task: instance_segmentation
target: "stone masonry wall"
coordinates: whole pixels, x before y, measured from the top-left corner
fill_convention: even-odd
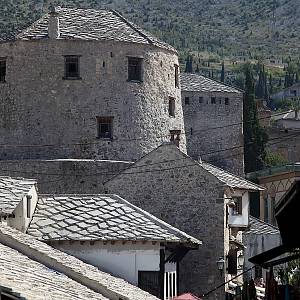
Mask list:
[[[111,161],[77,160],[67,159],[69,160],[34,160],[12,161],[0,161],[0,168],[1,176],[6,176],[30,178],[37,179],[38,192],[42,194],[99,194],[104,193],[103,183],[131,165],[131,162]]]
[[[192,292],[198,295],[207,292],[224,281],[224,274],[222,277],[217,268],[217,261],[220,256],[224,256],[224,186],[216,178],[206,171],[197,163],[182,153],[173,145],[162,145],[126,170],[109,181],[105,183],[105,190],[110,193],[116,193],[127,200],[170,224],[203,241],[203,245],[197,250],[190,251],[180,265],[180,275],[179,288],[180,292]],[[224,288],[210,295],[211,299],[224,299]]]
[[[182,91],[182,100],[184,116],[185,128],[187,143],[187,153],[195,159],[202,159],[233,173],[239,175],[244,175],[243,124],[243,94],[219,92],[212,93],[206,92],[194,92]],[[212,96],[216,98],[216,103],[212,105],[211,100]],[[189,97],[189,104],[185,104],[185,97]],[[229,104],[225,106],[225,98],[229,98]],[[198,100],[202,96],[202,103]]]
[[[175,64],[179,65],[177,53],[147,45],[111,41],[47,40],[37,41],[20,41],[0,44],[0,57],[7,57],[7,70],[6,83],[0,83],[0,144],[4,145],[0,152],[0,159],[36,159],[81,158],[126,160],[136,160],[165,141],[170,141],[170,130],[184,130],[180,88],[175,86]],[[80,80],[64,80],[64,55],[80,55]],[[143,58],[143,83],[128,82],[128,56]],[[97,117],[113,117],[113,140],[97,139]],[[169,96],[175,98],[175,117],[169,117]],[[181,135],[181,149],[185,151],[185,136]]]

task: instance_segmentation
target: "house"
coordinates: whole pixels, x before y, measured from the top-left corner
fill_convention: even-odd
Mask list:
[[[243,249],[240,236],[242,231],[247,228],[249,219],[249,193],[263,189],[259,186],[205,162],[196,161],[182,152],[172,143],[166,143],[151,152],[122,172],[105,183],[105,187],[108,193],[117,193],[129,201],[174,226],[203,241],[204,246],[190,253],[184,260],[181,268],[179,292],[191,292],[197,295],[202,295],[231,278],[227,270],[228,261],[230,261],[230,273],[237,274],[237,251]],[[224,297],[225,287],[223,286],[209,296],[213,297]]]
[[[292,99],[300,96],[300,84],[299,82],[294,84],[293,85],[278,92],[271,95],[270,96],[271,99],[274,100]]]
[[[235,174],[244,175],[243,138],[243,91],[198,74],[183,73],[180,75],[182,94],[182,100],[185,128],[187,143],[187,154],[196,160],[200,158]]]
[[[133,205],[117,195],[41,195],[31,222],[26,232],[37,239],[47,243],[55,248],[74,256],[85,262],[113,275],[124,279],[130,283],[164,300],[168,300],[177,295],[177,287],[179,283],[177,276],[179,263],[190,249],[198,249],[201,242]]]
[[[247,174],[247,178],[254,181],[258,182],[260,186],[264,187],[263,193],[258,197],[256,202],[251,202],[252,207],[251,208],[252,214],[259,219],[264,221],[273,225],[277,225],[275,215],[275,207],[281,198],[298,179],[300,175],[300,166],[299,162],[294,164],[287,164],[287,165],[271,167],[260,171],[254,172]]]
[[[21,231],[26,230],[33,215],[36,205],[38,199],[36,185],[36,181],[31,179],[17,178],[2,176],[0,178],[0,221],[4,220],[7,224]]]
[[[19,299],[26,300],[61,299],[72,300],[76,299],[91,300],[156,300],[159,299],[119,278],[114,277],[106,273],[101,271],[97,268],[87,264],[76,258],[58,250],[30,236],[8,226],[0,222],[0,291],[1,299]]]
[[[0,149],[0,160],[47,159],[57,159],[68,158],[121,160],[130,161],[138,159],[152,149],[175,136],[182,150],[186,151],[179,76],[179,64],[177,50],[132,23],[114,10],[99,10],[55,7],[30,26],[16,36],[0,43],[0,143],[5,146]],[[34,111],[32,107],[39,107]]]
[[[254,265],[248,261],[252,257],[280,245],[281,241],[280,233],[278,227],[265,222],[250,215],[249,222],[249,226],[243,234],[243,243],[246,247],[244,251],[244,269],[247,270],[254,266]],[[264,278],[266,281],[266,273],[260,266],[255,266],[256,267],[250,271],[246,272],[244,276],[246,279],[250,280],[251,278],[256,279]]]

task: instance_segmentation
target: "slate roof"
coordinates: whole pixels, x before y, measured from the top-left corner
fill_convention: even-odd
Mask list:
[[[60,33],[59,39],[69,39],[97,41],[110,40],[122,42],[126,42],[152,45],[172,51],[177,52],[174,48],[166,43],[161,41],[152,35],[126,19],[116,11],[112,10],[99,10],[89,9],[67,8],[56,7],[56,11],[59,15]],[[48,28],[49,14],[46,14],[40,19],[24,31],[17,35],[16,40],[39,40],[48,38]]]
[[[250,216],[249,219],[249,228],[245,231],[246,235],[247,233],[260,234],[275,234],[280,235],[280,233],[278,227],[272,225],[263,221],[252,216]]]
[[[158,300],[157,298],[119,278],[110,275],[101,271],[95,267],[85,263],[74,257],[58,250],[30,236],[8,226],[0,222],[0,285],[11,289],[15,292],[19,293],[28,300],[57,299],[63,299],[68,300],[81,299],[85,300],[96,299],[102,300],[107,299],[138,300]]]
[[[242,91],[225,84],[206,77],[198,74],[185,73],[181,73],[180,76],[181,87],[182,91],[201,92],[216,92],[237,93],[241,95]]]
[[[0,177],[0,214],[12,214],[14,210],[23,198],[26,194],[27,195],[31,188],[36,184],[36,180],[20,178],[4,177]]]
[[[234,188],[252,190],[261,191],[259,190],[264,190],[264,188],[245,179],[236,175],[230,173],[222,169],[212,165],[208,163],[202,162],[201,165],[203,168],[216,177],[222,182],[228,186]]]
[[[200,241],[173,227],[116,195],[65,195],[55,196],[45,195],[40,198],[32,221],[28,229],[28,233],[37,238],[43,240],[91,240],[114,241],[122,240],[133,241],[157,241],[196,244],[201,244]]]

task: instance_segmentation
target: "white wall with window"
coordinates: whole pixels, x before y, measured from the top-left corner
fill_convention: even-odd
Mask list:
[[[234,207],[233,205],[229,208],[228,225],[232,227],[247,227],[249,223],[249,192],[240,190],[239,191],[235,191],[231,197],[232,198],[231,202],[234,202]]]

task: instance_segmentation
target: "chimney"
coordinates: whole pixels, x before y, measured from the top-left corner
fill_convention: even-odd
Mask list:
[[[60,37],[59,14],[57,11],[57,9],[52,5],[49,10],[49,16],[48,31],[48,35],[50,39],[57,39]]]

